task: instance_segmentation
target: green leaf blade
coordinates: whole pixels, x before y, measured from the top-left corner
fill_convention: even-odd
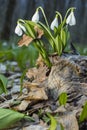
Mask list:
[[[67,93],[64,92],[60,94],[62,95],[59,96],[59,101],[60,105],[65,105],[67,101]]]
[[[26,118],[25,114],[20,113],[12,110],[0,108],[0,129],[8,128],[9,127],[16,122],[24,118]],[[33,120],[30,116],[30,118],[27,117],[28,119]]]
[[[87,119],[87,102],[86,102],[81,113],[80,117],[79,121],[80,119],[80,122],[85,121],[83,120]]]
[[[64,46],[65,47],[67,43],[66,40],[66,33],[62,27],[60,35],[62,42]]]
[[[51,122],[50,128],[47,130],[56,130],[57,126],[57,121],[56,120],[53,116],[48,113],[47,114],[49,118],[50,118]]]
[[[61,39],[60,38],[58,34],[55,39],[55,42],[56,50],[59,56],[62,54],[63,47]]]
[[[33,28],[31,24],[28,23],[30,22],[24,24],[27,29],[27,31],[28,35],[32,37],[33,38],[37,37],[35,36],[35,32],[34,27]]]
[[[6,90],[8,80],[7,79],[4,75],[0,74],[0,94],[4,93],[2,92],[7,93],[7,88]]]
[[[55,47],[55,40],[50,31],[45,25],[40,22],[39,23],[40,28],[41,27],[44,32],[44,34],[51,45],[53,49],[55,49],[54,45]]]

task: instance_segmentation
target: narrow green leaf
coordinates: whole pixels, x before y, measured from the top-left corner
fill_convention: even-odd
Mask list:
[[[55,40],[50,31],[45,25],[40,22],[39,23],[40,28],[41,27],[44,32],[44,34],[51,45],[54,50],[55,48],[54,46]]]
[[[22,94],[23,85],[23,81],[27,71],[27,69],[25,69],[22,74],[20,80],[21,87],[20,88],[20,93]]]
[[[85,121],[83,120],[87,119],[87,102],[86,102],[81,113],[80,118],[80,122]]]
[[[62,27],[62,22],[58,27],[57,29],[55,26],[54,31],[54,37],[55,37],[60,34]]]
[[[66,46],[66,33],[62,27],[61,31],[60,36],[63,43],[64,47]]]
[[[25,26],[26,30],[26,33],[27,35],[33,37],[31,38],[35,38],[35,30],[34,29],[35,23],[33,22],[32,21],[19,19],[18,22],[24,26]]]
[[[32,21],[26,20],[24,20],[25,22],[26,23],[32,26],[33,27],[38,24]]]
[[[47,114],[49,118],[50,118],[51,122],[50,128],[47,130],[56,130],[57,126],[57,121],[56,120],[53,116],[48,113]]]
[[[67,28],[68,27],[65,28],[66,34],[66,42],[68,43],[70,39],[70,33]]]
[[[57,52],[59,56],[62,54],[63,48],[62,42],[58,34],[55,39],[55,47]]]
[[[47,123],[50,122],[50,118],[46,115],[45,115],[42,117],[44,121],[45,122]]]
[[[27,30],[29,36],[31,36],[33,38],[37,37],[36,36],[34,28],[31,24],[28,23],[30,22],[24,24]]]
[[[68,27],[66,26],[65,25],[64,30],[66,34],[66,43],[68,43],[70,39],[70,32],[68,31]]]
[[[63,92],[64,93],[61,93],[59,97],[59,101],[60,105],[65,105],[67,101],[67,93]]]
[[[42,57],[47,66],[50,68],[52,65],[49,59],[48,55],[44,46],[43,47],[43,42],[40,40],[36,40],[36,41],[35,45]]]
[[[10,127],[11,125],[20,120],[24,118],[34,121],[31,117],[27,116],[26,115],[12,110],[6,109],[4,109],[0,108],[0,129],[2,130],[2,129]]]
[[[6,90],[8,80],[7,79],[4,75],[0,74],[0,94],[4,92],[5,93],[7,93],[7,88]]]

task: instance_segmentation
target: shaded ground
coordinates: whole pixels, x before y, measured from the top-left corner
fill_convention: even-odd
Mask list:
[[[34,118],[36,122],[31,122],[24,120],[23,120],[12,126],[11,130],[17,130],[15,129],[24,130],[32,130],[30,129],[40,130],[40,129],[44,130],[48,128],[47,122],[48,118],[46,114],[48,112],[49,112],[53,115],[55,115],[56,120],[64,125],[64,130],[78,130],[78,129],[82,130],[86,130],[87,128],[87,122],[85,121],[79,125],[77,120],[84,104],[87,99],[87,68],[87,57],[73,56],[70,55],[68,58],[66,54],[61,60],[59,57],[54,57],[56,58],[50,57],[54,64],[55,63],[51,70],[48,69],[44,64],[40,62],[39,65],[40,65],[38,69],[36,68],[30,69],[27,73],[27,79],[25,75],[25,78],[23,82],[24,83],[24,87],[22,91],[23,93],[24,94],[20,95],[20,78],[22,73],[20,71],[16,62],[6,62],[4,66],[4,64],[0,64],[0,73],[4,74],[8,79],[8,84],[7,88],[8,90],[8,94],[6,95],[4,94],[0,96],[0,108],[11,108],[24,113],[28,114]],[[68,100],[66,105],[61,107],[57,99],[59,94],[66,91],[68,95]],[[52,99],[54,98],[55,100]],[[68,126],[67,124],[68,121]],[[77,127],[79,126],[80,128]]]

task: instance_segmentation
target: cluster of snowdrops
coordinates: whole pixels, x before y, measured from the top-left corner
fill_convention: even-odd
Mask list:
[[[44,45],[45,44],[44,42],[44,38],[46,39],[51,46],[54,54],[55,51],[59,56],[60,56],[65,48],[69,40],[70,36],[70,34],[68,30],[68,26],[72,26],[76,24],[76,21],[74,13],[75,9],[74,7],[69,8],[66,13],[64,19],[62,16],[60,13],[61,12],[56,11],[55,17],[50,26],[49,25],[44,11],[42,7],[38,7],[36,10],[36,11],[31,20],[28,20],[18,19],[16,28],[15,29],[15,33],[19,36],[26,36],[24,44],[21,45],[25,45],[27,46],[32,42],[33,42],[35,46],[38,50],[43,59],[43,60],[48,67],[50,68],[52,65],[49,59],[49,55]],[[41,11],[45,20],[45,24],[43,24],[40,20],[39,10],[40,11]],[[28,39],[27,42],[28,41],[26,44],[26,38]]]

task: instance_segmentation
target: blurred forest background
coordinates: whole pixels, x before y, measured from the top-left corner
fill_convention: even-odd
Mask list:
[[[50,24],[53,19],[54,19],[55,13],[56,10],[60,12],[64,16],[66,12],[66,10],[70,7],[76,7],[75,15],[76,17],[77,22],[76,26],[70,27],[71,34],[72,38],[72,41],[75,43],[80,43],[86,45],[87,39],[87,0],[0,0],[0,40],[8,40],[12,37],[14,38],[17,36],[14,33],[14,28],[15,30],[16,23],[19,18],[26,19],[31,19],[31,18],[35,11],[38,6],[42,6],[45,11],[46,15]],[[41,15],[41,20],[43,20],[42,16]]]

